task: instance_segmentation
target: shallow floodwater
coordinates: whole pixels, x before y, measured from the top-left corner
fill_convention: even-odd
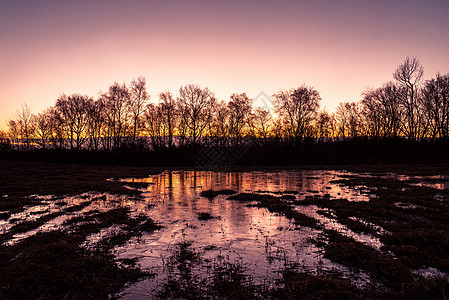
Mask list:
[[[344,171],[293,171],[224,173],[200,171],[172,171],[146,178],[124,178],[121,182],[148,183],[148,187],[140,190],[144,192],[145,202],[135,207],[137,213],[144,212],[163,226],[160,230],[131,241],[125,245],[115,249],[115,253],[118,258],[136,258],[141,268],[157,275],[152,278],[141,281],[128,287],[121,297],[128,299],[142,299],[153,296],[170,275],[164,265],[173,253],[179,243],[191,242],[191,247],[202,254],[205,260],[212,262],[219,257],[226,257],[227,261],[243,263],[247,273],[259,284],[272,285],[279,275],[279,271],[286,267],[294,265],[303,270],[315,272],[319,270],[337,270],[349,278],[362,285],[368,281],[368,275],[360,273],[355,274],[347,268],[323,258],[321,250],[311,243],[311,239],[318,238],[320,231],[306,227],[301,227],[284,217],[270,212],[266,209],[249,206],[245,203],[229,200],[223,194],[211,199],[200,196],[200,192],[206,190],[232,189],[238,192],[249,192],[268,193],[294,196],[298,201],[310,195],[326,195],[330,198],[345,198],[351,201],[369,201],[368,191],[364,187],[350,188],[332,182],[352,174]],[[317,208],[312,206],[297,207],[304,213],[324,222],[329,221],[328,227],[350,235],[354,234],[342,225],[323,217],[316,213]],[[377,239],[359,234],[362,241],[378,249],[380,245]],[[210,266],[196,268],[197,275],[202,278],[210,275]],[[198,220],[199,213],[209,213],[213,219],[205,220]]]
[[[140,268],[155,275],[127,287],[120,296],[126,299],[143,299],[154,296],[172,275],[167,265],[180,243],[189,243],[192,250],[200,254],[204,263],[194,267],[195,275],[204,280],[211,276],[212,265],[220,260],[240,264],[257,285],[273,286],[281,270],[291,266],[317,274],[321,270],[336,271],[361,286],[371,281],[367,274],[350,270],[323,257],[323,250],[313,244],[310,239],[320,238],[322,231],[308,227],[296,225],[284,216],[234,200],[228,200],[224,194],[211,199],[200,196],[201,191],[210,190],[231,189],[237,192],[249,192],[288,196],[288,201],[303,199],[308,196],[320,195],[329,199],[344,198],[350,201],[369,201],[373,194],[363,186],[350,187],[340,184],[341,180],[358,174],[342,171],[312,170],[284,171],[236,172],[231,173],[199,171],[169,171],[145,178],[129,178],[109,179],[124,183],[127,188],[140,190],[144,198],[140,199],[124,196],[118,197],[106,194],[88,193],[81,195],[56,199],[51,196],[31,196],[42,200],[41,205],[28,207],[0,223],[0,232],[6,233],[14,224],[15,220],[35,220],[40,217],[65,210],[64,214],[57,216],[38,228],[12,236],[7,244],[13,244],[38,232],[65,228],[65,222],[76,216],[81,216],[93,211],[106,211],[122,206],[130,207],[132,216],[145,214],[163,227],[138,238],[133,238],[124,245],[116,247],[113,251],[118,259],[134,259]],[[382,245],[377,237],[353,232],[335,220],[318,213],[318,207],[310,205],[294,207],[300,212],[316,219],[328,229],[334,229],[378,250]],[[114,225],[86,238],[84,247],[93,247],[104,238],[121,230],[120,226]],[[201,213],[207,213],[210,218],[198,219]],[[84,204],[82,209],[71,211],[71,207],[79,206]]]
[[[202,191],[229,189],[239,193],[270,194],[291,205],[294,210],[316,220],[321,228],[334,230],[389,256],[394,253],[384,253],[379,236],[389,233],[380,226],[352,217],[353,221],[366,224],[377,231],[376,235],[357,233],[337,221],[334,211],[311,205],[297,205],[308,196],[320,196],[328,201],[342,198],[351,201],[371,201],[377,192],[364,186],[345,185],[346,179],[357,177],[378,177],[401,181],[407,184],[443,190],[448,188],[449,178],[444,176],[409,176],[391,173],[374,174],[327,170],[283,170],[277,171],[237,172],[171,171],[143,178],[110,178],[119,184],[142,192],[142,197],[122,196],[91,192],[73,196],[57,197],[50,195],[30,195],[37,201],[35,205],[25,206],[23,210],[15,213],[0,212],[9,216],[0,220],[0,235],[4,235],[4,244],[12,245],[41,231],[62,230],[73,230],[69,220],[98,212],[106,212],[119,207],[130,208],[130,217],[147,216],[159,224],[161,228],[134,238],[112,250],[119,262],[134,260],[137,266],[153,275],[133,284],[129,284],[118,297],[125,299],[141,299],[154,298],[168,281],[180,275],[173,266],[174,256],[181,245],[189,245],[189,249],[201,257],[201,262],[191,267],[197,282],[210,282],[216,265],[225,262],[239,265],[255,284],[269,288],[275,286],[282,270],[292,268],[318,275],[322,271],[339,273],[341,277],[349,279],[358,286],[377,285],[367,273],[357,272],[323,257],[324,250],[312,241],[325,236],[321,230],[298,225],[281,214],[271,213],[267,209],[228,199],[228,195],[220,195],[212,199],[200,195]],[[83,247],[93,248],[104,239],[124,231],[120,225],[113,225],[87,237]],[[421,276],[440,274],[429,266],[413,271]],[[36,222],[40,225],[27,230],[14,231],[15,226]],[[393,204],[401,208],[413,208],[412,204],[399,202]]]
[[[334,198],[344,198],[350,201],[369,201],[368,195],[369,191],[363,186],[351,188],[332,182],[355,174],[344,171],[300,170],[298,171],[281,171],[235,172],[227,173],[223,172],[193,171],[171,171],[158,175],[145,178],[130,178],[120,179],[120,181],[127,182],[148,183],[150,187],[141,190],[153,194],[162,195],[169,198],[178,195],[189,195],[203,190],[232,189],[238,192],[264,192],[268,193],[291,192],[298,192],[303,197],[306,195],[328,195]]]

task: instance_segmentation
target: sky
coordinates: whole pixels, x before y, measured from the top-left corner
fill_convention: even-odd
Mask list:
[[[449,73],[449,0],[412,1],[398,0],[381,1],[348,0],[338,1],[330,0],[298,1],[288,0],[266,1],[230,0],[226,1],[206,0],[177,1],[59,0],[0,0],[0,129],[6,129],[6,123],[26,103],[34,114],[53,105],[60,94],[80,93],[95,97],[115,82],[128,83],[140,76],[146,77],[151,98],[156,102],[159,93],[168,90],[177,95],[180,86],[192,83],[212,89],[218,99],[228,100],[231,94],[246,92],[252,99],[263,93],[271,95],[281,89],[289,89],[305,84],[319,90],[322,99],[321,106],[332,112],[340,102],[359,101],[362,92],[370,87],[377,87],[390,80],[395,69],[407,56],[417,56],[424,67],[424,79],[433,78],[437,72],[444,74]]]

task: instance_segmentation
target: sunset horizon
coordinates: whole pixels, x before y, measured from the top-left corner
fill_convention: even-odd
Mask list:
[[[232,94],[245,92],[252,99],[263,93],[270,96],[282,89],[289,89],[305,84],[318,90],[322,98],[321,107],[333,112],[340,102],[356,102],[367,88],[376,88],[393,79],[392,73],[405,58],[415,56],[421,61],[425,71],[423,79],[433,78],[437,72],[444,74],[449,73],[449,42],[444,29],[449,27],[445,14],[449,5],[443,1],[419,2],[374,3],[347,1],[337,4],[325,1],[307,3],[286,1],[276,4],[266,1],[255,5],[249,1],[229,3],[195,1],[188,5],[174,1],[159,3],[140,1],[122,3],[118,1],[102,1],[70,3],[66,1],[22,2],[7,2],[0,3],[0,37],[2,41],[0,78],[2,85],[0,92],[0,129],[7,130],[6,122],[14,117],[23,104],[27,104],[35,114],[52,105],[61,94],[85,94],[95,98],[115,82],[128,84],[140,75],[146,78],[151,101],[156,102],[159,93],[168,90],[176,95],[180,87],[191,83],[212,89],[218,99],[228,101]]]
[[[226,0],[147,0],[0,0],[0,299],[269,299],[448,299],[449,280],[449,0],[341,0]]]

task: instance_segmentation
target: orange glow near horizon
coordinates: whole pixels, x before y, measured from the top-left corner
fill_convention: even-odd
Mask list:
[[[376,87],[393,78],[392,73],[406,56],[417,56],[425,67],[425,79],[435,76],[436,72],[449,73],[449,39],[446,32],[449,25],[446,15],[449,4],[440,1],[404,3],[347,1],[337,4],[331,1],[317,1],[313,3],[288,1],[272,2],[231,1],[226,3],[215,1],[194,1],[188,4],[175,1],[160,2],[132,1],[96,1],[52,1],[0,4],[0,66],[0,129],[6,129],[6,120],[13,117],[23,103],[28,104],[34,114],[52,105],[60,94],[82,93],[95,97],[115,81],[129,83],[140,75],[146,77],[152,100],[157,100],[157,94],[168,89],[176,95],[181,85],[195,83],[213,90],[218,98],[228,100],[231,94],[246,92],[252,99],[262,92],[271,95],[280,89],[296,87],[304,83],[318,89],[323,100],[321,106],[333,111],[339,102],[359,100],[362,92],[368,87]]]

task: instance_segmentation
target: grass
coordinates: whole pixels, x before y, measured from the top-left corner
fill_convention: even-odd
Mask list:
[[[166,281],[163,285],[161,289],[157,291],[157,297],[164,299],[252,299],[259,298],[256,292],[259,287],[253,282],[252,278],[245,274],[245,269],[241,261],[231,262],[220,255],[210,261],[203,258],[203,253],[192,246],[193,241],[182,241],[177,243],[175,248],[171,255],[167,258],[165,264],[167,275]],[[193,270],[204,269],[202,276]]]
[[[424,278],[411,271],[424,267],[433,267],[449,273],[449,191],[409,185],[417,180],[406,182],[378,177],[347,176],[337,183],[349,187],[366,186],[373,196],[369,202],[354,202],[315,195],[296,202],[293,196],[298,191],[241,193],[230,190],[211,190],[201,192],[202,196],[212,199],[221,194],[228,195],[230,200],[246,202],[250,205],[264,208],[293,220],[297,225],[310,227],[323,231],[322,237],[313,242],[322,249],[326,258],[355,270],[368,273],[373,279],[373,287],[362,289],[338,274],[302,272],[288,267],[280,271],[280,279],[269,289],[256,283],[245,272],[244,264],[240,261],[228,261],[217,256],[212,262],[205,262],[200,251],[187,242],[179,244],[166,265],[170,270],[166,283],[158,294],[162,298],[200,299],[205,298],[249,299],[256,298],[289,299],[361,298],[416,299],[446,299],[449,288],[449,280],[440,277]],[[135,267],[135,260],[119,262],[109,253],[112,248],[141,235],[158,229],[159,225],[144,215],[131,217],[128,208],[121,207],[108,211],[94,211],[71,218],[63,224],[68,229],[42,232],[22,240],[11,246],[0,244],[0,299],[76,299],[85,298],[106,299],[120,291],[125,284],[149,275]],[[124,177],[144,177],[162,170],[135,167],[82,165],[0,161],[0,195],[9,195],[0,199],[0,219],[7,219],[14,213],[23,211],[25,206],[43,205],[43,200],[27,197],[32,194],[45,195],[76,195],[91,191],[139,198],[140,191],[126,189],[124,185],[146,188],[147,184],[130,184],[106,179]],[[314,219],[300,212],[300,205],[316,205],[321,209],[317,212],[344,225],[355,232],[376,236],[385,245],[379,251],[333,230],[326,230]],[[14,234],[28,232],[63,214],[79,212],[91,202],[87,201],[78,205],[65,208],[61,206],[61,211],[38,214],[33,221],[16,220],[11,229],[0,237],[3,242]],[[368,171],[375,175],[391,171],[411,175],[449,175],[449,168],[445,166],[352,166],[345,169],[353,171]],[[81,246],[88,236],[118,224],[120,230],[96,243],[95,247],[87,249]],[[206,277],[198,277],[196,273],[199,267],[209,270]],[[208,213],[199,213],[199,220],[208,220],[215,217]],[[404,203],[402,207],[396,206],[397,202]],[[379,231],[378,226],[386,231]]]
[[[360,289],[348,280],[331,274],[322,274],[316,275],[308,273],[302,273],[292,269],[286,269],[280,274],[282,275],[278,282],[281,287],[277,288],[270,292],[271,298],[278,299],[364,299],[371,298],[368,292]]]
[[[104,251],[93,253],[80,246],[79,236],[61,231],[53,231],[45,233],[39,233],[11,247],[0,247],[0,253],[2,260],[0,267],[0,298],[5,299],[83,299],[87,298],[102,299],[108,299],[109,295],[113,294],[119,291],[125,283],[141,278],[145,273],[136,268],[130,267],[118,267],[112,255]]]
[[[411,271],[426,266],[448,272],[449,254],[449,191],[439,191],[429,188],[410,185],[406,182],[375,177],[348,176],[337,183],[351,187],[366,186],[374,197],[368,202],[351,202],[344,199],[336,199],[332,200],[325,196],[314,195],[298,201],[288,202],[284,193],[276,196],[259,193],[242,193],[230,196],[228,199],[247,202],[253,205],[266,208],[270,211],[282,214],[294,220],[297,224],[323,230],[322,238],[314,241],[316,245],[323,248],[325,258],[357,270],[367,272],[376,281],[387,288],[381,291],[375,289],[364,291],[345,286],[345,282],[331,280],[327,282],[323,279],[310,274],[289,274],[286,278],[286,290],[278,290],[276,296],[282,295],[288,298],[301,295],[307,298],[320,298],[335,294],[345,298],[340,292],[348,291],[356,298],[367,298],[395,297],[430,299],[445,299],[449,282],[447,278],[422,278]],[[315,205],[321,208],[318,212],[328,218],[335,219],[355,232],[376,236],[384,245],[381,252],[334,230],[325,230],[313,219],[302,214],[293,207],[304,205]],[[316,289],[304,287],[308,282],[312,285],[324,284],[331,288],[322,295]],[[416,209],[399,208],[393,204],[399,202],[416,205]],[[292,282],[301,287],[288,287]],[[387,231],[381,233],[379,226]],[[439,200],[434,199],[436,194],[440,196]]]
[[[141,192],[125,188],[128,183],[123,182],[107,181],[108,178],[131,177],[144,177],[162,172],[165,169],[157,168],[146,168],[122,166],[89,165],[16,161],[0,160],[0,195],[9,195],[5,198],[0,198],[0,211],[6,211],[17,212],[22,210],[24,205],[35,205],[41,202],[40,200],[27,197],[34,194],[41,195],[54,195],[59,196],[72,195],[76,195],[92,191],[121,195],[139,196]]]
[[[132,266],[123,265],[119,266],[114,257],[108,250],[127,241],[132,237],[161,228],[150,219],[143,216],[129,217],[129,208],[118,208],[105,212],[100,212],[70,220],[65,224],[71,227],[67,230],[56,230],[48,232],[41,232],[25,239],[12,246],[0,245],[0,253],[2,260],[0,267],[0,298],[5,299],[59,299],[63,298],[72,299],[88,298],[103,299],[108,299],[110,295],[119,292],[125,283],[138,280],[148,274]],[[90,234],[98,233],[101,229],[109,227],[115,224],[121,225],[122,230],[117,234],[109,236],[98,243],[97,247],[89,250],[80,246]]]
[[[198,220],[203,221],[212,220],[210,219],[215,219],[216,217],[215,218],[212,214],[205,212],[200,212],[198,215]]]
[[[293,219],[297,225],[317,228],[321,228],[316,220],[312,218],[293,209],[293,206],[289,203],[282,200],[286,200],[281,196],[276,196],[264,194],[254,193],[238,193],[227,198],[230,200],[235,200],[243,202],[256,202],[254,206],[267,208],[271,212],[280,213],[291,219]]]
[[[207,190],[200,192],[200,196],[212,199],[219,195],[232,195],[237,193],[236,191],[229,189],[223,189],[219,190]]]
[[[119,264],[109,250],[117,245],[125,243],[131,238],[161,228],[154,221],[144,216],[130,217],[128,208],[119,208],[104,212],[94,211],[69,219],[65,222],[66,230],[54,230],[47,232],[39,232],[12,245],[0,244],[0,299],[107,299],[121,290],[126,283],[135,281],[149,275],[130,264]],[[112,177],[131,176],[147,176],[160,170],[147,168],[79,165],[6,161],[0,161],[1,195],[9,195],[0,199],[0,210],[4,219],[8,219],[11,214],[23,211],[25,207],[43,204],[42,200],[28,196],[33,194],[63,196],[72,196],[92,191],[105,192],[112,194],[139,197],[139,192],[124,188],[122,183],[105,180]],[[44,213],[31,221],[18,219],[8,232],[1,235],[1,242],[10,239],[13,235],[35,229],[61,215],[77,213],[89,205],[92,201],[88,200],[78,205],[63,207],[66,203],[61,203],[60,210],[50,213]],[[81,246],[88,236],[115,224],[120,225],[121,231],[102,240],[92,249]]]
[[[190,241],[183,241],[176,244],[174,252],[166,259],[165,266],[167,270],[167,278],[161,289],[157,291],[157,297],[164,299],[204,299],[205,287],[206,287],[205,282],[201,280],[202,279],[191,270],[196,265],[201,264],[202,260],[201,254],[191,247],[193,243]]]

